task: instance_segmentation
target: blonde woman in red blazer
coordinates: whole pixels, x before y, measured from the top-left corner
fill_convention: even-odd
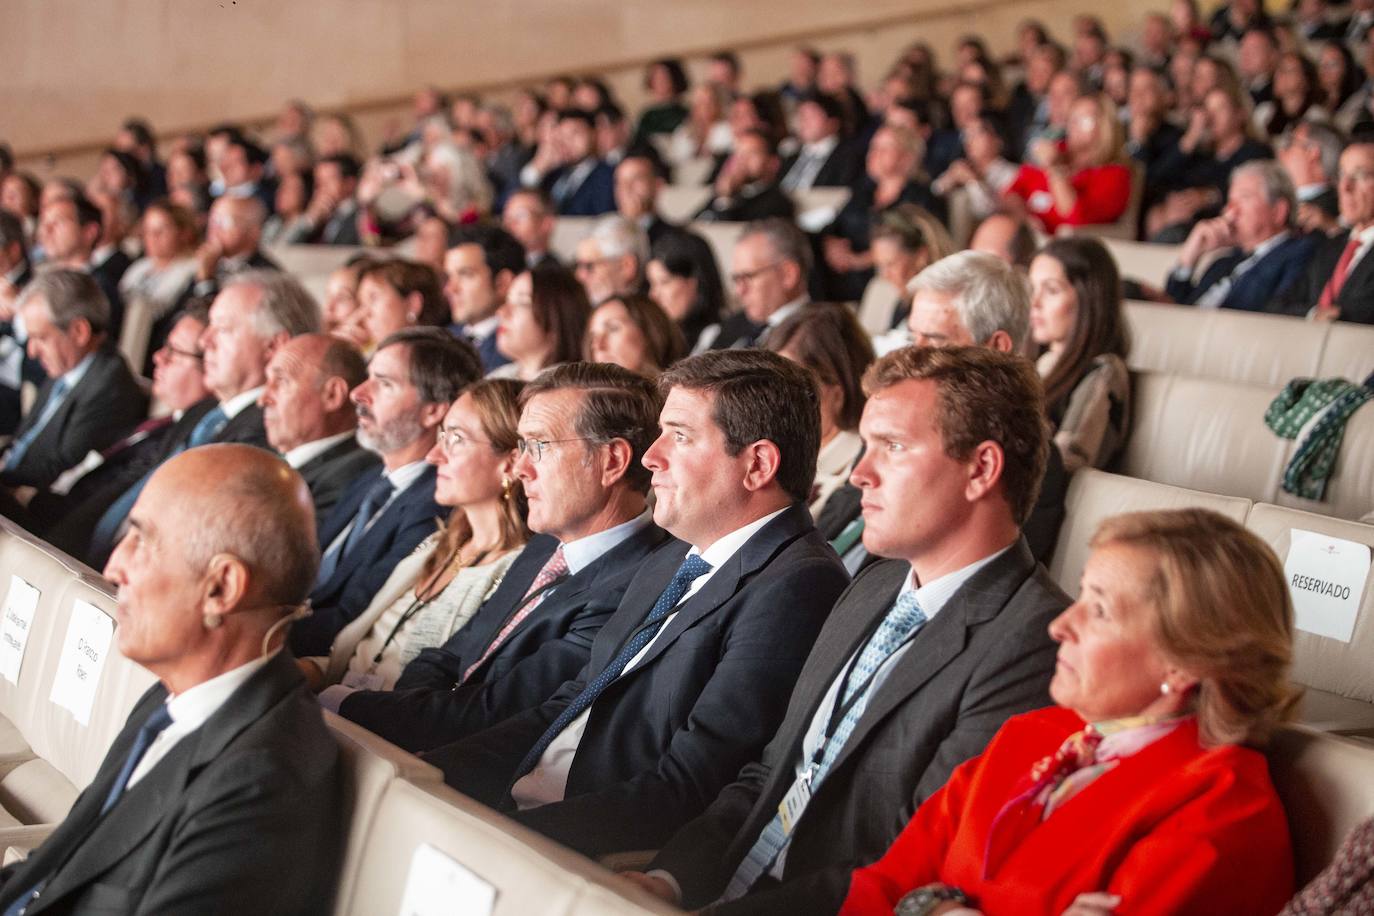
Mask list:
[[[854,873],[842,913],[916,916],[1161,914],[1278,912],[1294,890],[1287,822],[1258,746],[1292,706],[1288,677],[1294,617],[1279,562],[1259,539],[1228,519],[1201,509],[1129,514],[1108,520],[1095,536],[1079,600],[1054,621],[1049,632],[1061,644],[1050,694],[1059,706],[1011,718],[980,756],[958,767],[947,784],[925,802],[881,860]]]

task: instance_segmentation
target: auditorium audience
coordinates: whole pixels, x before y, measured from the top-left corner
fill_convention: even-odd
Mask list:
[[[931,191],[945,200],[947,210],[949,197],[957,189],[962,189],[967,198],[968,207],[975,221],[985,218],[1000,207],[1002,195],[1017,177],[1019,168],[1003,157],[1003,139],[990,114],[981,114],[962,129],[963,156],[951,163],[930,185]]]
[[[451,321],[450,330],[466,339],[477,349],[485,372],[510,362],[497,345],[498,311],[506,300],[512,281],[526,269],[525,252],[518,241],[507,232],[492,226],[462,227],[452,235],[449,247],[443,258],[446,281],[444,285]]]
[[[376,455],[362,447],[355,437],[358,417],[349,398],[350,391],[366,380],[366,363],[358,349],[346,341],[320,332],[296,336],[276,349],[266,367],[264,388],[259,398],[267,442],[301,476],[310,491],[317,524],[323,521],[342,493],[358,477],[372,471],[379,461]]]
[[[695,85],[690,94],[688,116],[671,134],[666,155],[669,164],[677,167],[700,159],[728,155],[732,143],[732,133],[725,115],[726,102],[735,94],[720,85],[708,82]]]
[[[546,195],[535,189],[521,189],[514,192],[508,200],[502,213],[502,226],[524,246],[526,267],[557,265],[557,260],[551,252],[549,247],[555,223],[554,212]]]
[[[108,306],[108,315],[104,325],[113,340],[118,340],[123,318],[123,304],[118,284],[130,260],[122,251],[104,254],[98,263],[96,253],[101,244],[104,222],[101,210],[79,190],[64,189],[51,195],[42,205],[36,238],[43,251],[43,263],[88,273],[96,283]]]
[[[361,254],[349,258],[343,265],[333,270],[329,275],[321,308],[323,330],[348,340],[361,347],[369,343],[365,327],[356,314],[361,309],[358,295],[359,275],[369,258]]]
[[[424,460],[436,468],[434,502],[449,509],[447,523],[398,563],[368,606],[336,635],[326,657],[301,659],[302,669],[313,686],[390,691],[402,671],[423,649],[441,646],[474,615],[483,602],[490,597],[528,539],[525,498],[511,475],[516,454],[519,381],[497,379],[477,381],[460,394],[450,407]],[[325,697],[325,706],[337,709],[337,702]]]
[[[649,297],[672,318],[680,330],[689,351],[695,352],[708,333],[713,340],[725,311],[726,299],[715,255],[709,244],[700,236],[692,232],[680,231],[666,235],[653,247],[645,271]]]
[[[741,308],[720,322],[719,331],[710,341],[698,341],[697,348],[719,349],[758,346],[764,343],[769,333],[788,317],[809,302],[807,287],[812,265],[812,254],[809,241],[795,224],[779,217],[749,223],[738,238],[732,253],[732,282]]]
[[[689,89],[689,82],[682,62],[675,58],[665,58],[653,62],[647,67],[644,75],[643,86],[649,98],[649,102],[641,113],[636,125],[634,139],[638,144],[658,135],[671,135],[687,117],[688,111],[681,101],[681,96]]]
[[[560,267],[541,267],[521,272],[512,280],[505,301],[498,310],[497,349],[511,361],[489,372],[489,376],[531,381],[542,371],[552,365],[579,360],[582,353],[583,341],[591,310],[586,292],[572,274]]]
[[[199,238],[194,215],[184,208],[165,200],[151,202],[142,215],[139,234],[143,245],[143,256],[132,263],[120,279],[118,284],[121,297],[126,304],[140,303],[154,322],[167,316],[192,280],[196,269],[194,254]]]
[[[714,196],[695,217],[702,221],[747,222],[770,218],[792,219],[795,214],[795,205],[778,184],[780,161],[775,141],[758,129],[750,128],[736,135],[732,151],[722,166],[714,183]]]
[[[595,216],[615,210],[613,167],[597,155],[594,118],[590,113],[577,109],[568,108],[559,113],[554,141],[555,158],[553,167],[535,183],[550,196],[556,213],[563,216]]]
[[[251,270],[278,270],[278,264],[259,250],[262,227],[268,211],[256,198],[225,195],[216,200],[210,208],[205,240],[196,251],[196,271],[193,282],[183,294],[178,306],[184,307],[192,296],[213,298],[232,277],[241,272]]]
[[[596,221],[589,235],[578,243],[573,273],[585,289],[588,300],[594,305],[613,295],[620,295],[640,292],[644,284],[644,268],[650,255],[650,236],[637,221],[621,215],[607,214]],[[622,164],[621,169],[645,161],[641,159],[631,159]]]
[[[355,196],[362,168],[356,159],[344,152],[321,158],[315,165],[313,171],[313,194],[303,215],[310,231],[304,240],[317,244],[342,245],[357,245],[361,243],[361,236],[357,226],[359,210]]]
[[[655,244],[667,233],[678,231],[678,227],[664,219],[657,211],[657,197],[664,184],[662,177],[658,175],[656,161],[645,152],[634,151],[624,157],[616,167],[614,177],[614,185],[617,213],[624,219],[638,226],[647,236],[649,246]]]
[[[664,898],[693,909],[717,901],[714,913],[832,913],[843,897],[851,868],[873,861],[895,839],[918,806],[942,786],[959,763],[977,755],[1008,716],[1045,705],[1054,652],[1045,627],[1070,603],[1031,555],[1017,529],[1031,509],[1047,449],[1037,378],[1027,362],[979,348],[906,348],[880,359],[864,376],[867,403],[860,428],[867,448],[851,478],[864,492],[863,543],[882,560],[859,575],[831,612],[795,687],[780,729],[699,818],[671,836],[638,882]]]
[[[112,343],[109,304],[93,277],[79,270],[57,267],[41,271],[25,288],[17,300],[16,313],[26,330],[28,350],[41,364],[47,378],[3,455],[0,479],[8,503],[16,487],[46,488],[64,471],[82,461],[90,451],[99,451],[113,443],[144,418],[148,400]]]
[[[819,409],[811,374],[775,354],[755,351],[700,354],[682,361],[660,378],[667,395],[660,419],[661,434],[644,455],[643,464],[653,474],[655,521],[678,539],[654,552],[593,644],[589,664],[541,705],[425,756],[443,770],[448,784],[587,855],[655,847],[700,812],[773,735],[816,633],[849,579],[802,505],[812,485],[819,442]]]
[[[819,517],[829,497],[845,482],[862,448],[858,427],[865,399],[861,386],[863,374],[875,359],[872,344],[850,308],[842,304],[817,304],[793,313],[769,334],[765,347],[812,371],[815,376],[819,393],[820,419],[820,442],[815,481],[806,504],[814,517]]]
[[[841,102],[832,96],[817,91],[801,99],[796,106],[794,117],[796,138],[800,144],[797,151],[782,161],[780,168],[782,190],[792,193],[818,187],[852,186],[860,177],[861,156],[858,149],[843,136],[845,113]]]
[[[546,371],[522,391],[519,450],[514,469],[529,502],[529,527],[537,533],[508,570],[499,587],[471,620],[440,648],[425,649],[404,669],[392,692],[330,688],[321,699],[344,715],[410,751],[421,751],[448,744],[542,703],[587,663],[594,637],[614,611],[645,558],[668,537],[652,522],[645,499],[651,473],[639,461],[655,434],[660,398],[651,382],[611,366],[574,363]]]
[[[1344,139],[1330,126],[1305,120],[1293,126],[1276,144],[1277,159],[1295,187],[1296,207],[1295,223],[1302,231],[1331,235],[1339,230],[1339,201],[1336,186],[1340,156],[1345,144]]]
[[[592,362],[611,363],[652,379],[688,353],[681,331],[669,315],[651,299],[638,293],[607,298],[591,312],[584,344],[584,358]]]
[[[1081,96],[1070,105],[1063,144],[1046,139],[1034,142],[1030,154],[1033,162],[1023,166],[1005,192],[1004,199],[1018,203],[1038,222],[1045,232],[1053,234],[1061,225],[1075,226],[1115,222],[1126,210],[1130,198],[1132,177],[1130,168],[1124,164],[1122,130],[1115,105],[1101,94]]]
[[[360,267],[357,294],[359,305],[353,316],[359,333],[366,341],[365,348],[370,347],[404,329],[415,327],[445,327],[450,321],[450,304],[446,298],[442,279],[430,266],[400,258],[367,261]]]
[[[911,304],[907,292],[910,281],[930,264],[956,252],[956,246],[938,219],[914,204],[903,204],[881,214],[875,222],[871,235],[871,249],[876,279],[886,282],[897,293],[888,312],[883,312],[869,325],[869,305],[866,291],[860,317],[869,327],[882,326],[888,328],[891,333],[874,337],[874,347],[884,351],[906,344],[904,331]]]
[[[996,213],[983,220],[974,231],[969,242],[969,250],[991,254],[1011,265],[1027,271],[1039,245],[1036,234],[1025,218],[1000,213]]]
[[[338,633],[368,607],[396,567],[434,529],[435,519],[447,518],[447,509],[435,503],[436,470],[425,461],[452,402],[481,376],[480,361],[471,346],[438,328],[403,329],[381,341],[368,362],[367,379],[350,393],[358,415],[357,441],[382,459],[380,471],[357,477],[319,525],[323,555],[310,597],[314,612],[291,630],[290,647],[298,657],[326,656]]]
[[[1270,160],[1256,160],[1241,165],[1232,173],[1227,206],[1219,217],[1197,222],[1180,250],[1179,262],[1168,278],[1167,293],[1176,302],[1202,307],[1262,311],[1271,297],[1283,294],[1300,281],[1317,245],[1317,238],[1295,232],[1296,200],[1293,185],[1281,164]],[[1211,260],[1201,277],[1194,277],[1203,257],[1221,254]]]
[[[1111,911],[1198,912],[1275,912],[1294,891],[1288,827],[1260,748],[1293,703],[1288,677],[1292,652],[1293,612],[1282,568],[1266,544],[1234,521],[1204,510],[1188,509],[1117,516],[1099,527],[1083,576],[1082,595],[1049,628],[1060,650],[1050,691],[1057,707],[1014,717],[1001,728],[981,756],[960,766],[940,790],[924,801],[883,858],[854,872],[841,914],[890,913],[924,901],[953,901],[977,913]]]
[[[334,896],[344,843],[343,779],[337,747],[281,644],[280,635],[298,613],[317,560],[308,495],[300,479],[266,451],[224,444],[183,454],[157,472],[133,510],[131,529],[104,572],[118,590],[120,623],[114,637],[123,656],[147,668],[159,681],[140,698],[87,789],[57,829],[21,863],[4,871],[0,903],[7,911],[211,912],[233,903],[260,913],[309,913]]]

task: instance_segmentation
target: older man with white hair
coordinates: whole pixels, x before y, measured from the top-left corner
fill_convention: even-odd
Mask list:
[[[644,268],[649,258],[649,241],[646,232],[635,222],[620,215],[606,215],[597,220],[590,235],[578,243],[574,268],[575,274],[586,290],[590,301],[595,305],[611,297],[640,291],[644,285]]]
[[[232,904],[247,913],[312,914],[332,899],[344,830],[338,751],[292,659],[281,651],[285,629],[300,613],[318,558],[309,494],[300,478],[275,456],[247,446],[221,445],[187,452],[159,468],[133,508],[128,532],[105,570],[118,589],[117,641],[122,654],[151,671],[159,680],[139,701],[87,789],[55,832],[21,864],[0,872],[0,912],[213,912]]]

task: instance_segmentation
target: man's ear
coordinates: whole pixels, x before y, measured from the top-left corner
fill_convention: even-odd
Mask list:
[[[432,403],[423,401],[420,406],[420,417],[422,425],[427,429],[436,429],[441,424],[451,405],[447,402]]]
[[[321,389],[321,397],[325,410],[331,413],[349,407],[350,403],[349,396],[350,389],[346,380],[340,376],[331,376],[325,379]]]
[[[207,565],[203,578],[202,610],[205,615],[216,615],[222,618],[244,608],[250,582],[249,570],[243,561],[230,553],[220,553],[213,556]]]
[[[407,319],[412,323],[418,322],[419,318],[423,311],[423,307],[424,303],[422,294],[418,292],[413,292],[405,297]]]
[[[966,499],[971,503],[980,500],[1000,483],[1004,467],[1004,454],[999,444],[990,439],[975,446],[966,464],[968,471],[968,478],[966,486]]]
[[[1014,352],[1014,342],[1007,331],[1000,329],[992,334],[987,340],[984,345],[990,349],[1000,352],[1009,354]]]
[[[603,453],[601,473],[601,486],[608,488],[624,478],[630,469],[633,458],[633,449],[629,442],[621,438],[616,438],[598,447]]]
[[[493,276],[493,289],[496,299],[500,302],[504,302],[507,296],[510,285],[514,278],[514,274],[509,269],[502,269]]]
[[[92,328],[88,320],[84,318],[76,318],[69,325],[67,333],[73,343],[78,347],[83,349],[89,345],[94,335]]]
[[[770,440],[763,439],[745,446],[744,452],[749,458],[743,482],[746,489],[752,492],[761,490],[775,481],[780,470],[781,453],[777,445]]]

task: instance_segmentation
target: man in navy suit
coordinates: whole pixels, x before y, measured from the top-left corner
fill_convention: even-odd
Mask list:
[[[744,763],[758,754],[781,720],[786,701],[819,628],[849,577],[814,526],[804,504],[813,482],[819,445],[818,396],[811,373],[768,351],[736,350],[704,353],[675,364],[659,381],[667,396],[659,419],[660,435],[644,456],[656,497],[653,519],[678,539],[650,555],[592,646],[589,664],[539,706],[426,756],[457,789],[588,855],[655,847],[706,806]]]
[[[591,114],[579,109],[567,109],[560,114],[557,129],[557,141],[563,164],[544,177],[542,186],[549,194],[559,216],[595,216],[615,210],[613,167],[597,156],[595,120]]]
[[[358,415],[357,441],[381,457],[383,468],[360,477],[342,495],[327,519],[319,526],[322,560],[310,597],[314,612],[292,629],[289,645],[298,656],[326,656],[337,633],[366,608],[398,563],[436,528],[436,522],[448,513],[434,501],[435,468],[424,461],[451,402],[468,386],[484,375],[474,348],[441,329],[425,327],[401,330],[381,341],[368,364],[367,379],[350,394]]]
[[[504,303],[511,281],[526,268],[525,249],[509,232],[490,226],[471,226],[458,229],[444,258],[445,280],[444,292],[450,307],[452,322],[450,330],[469,341],[478,351],[484,370],[488,372],[510,361],[496,347],[497,310]]]
[[[650,474],[640,461],[655,435],[661,399],[651,381],[611,364],[570,363],[547,370],[525,388],[519,430],[523,446],[513,473],[522,481],[529,504],[528,524],[538,535],[526,546],[490,599],[442,648],[425,649],[405,670],[393,691],[354,691],[342,686],[329,687],[321,696],[322,703],[405,749],[417,752],[448,744],[542,703],[587,664],[593,639],[611,615],[647,556],[668,538],[645,507]]]
[[[1168,279],[1167,292],[1176,302],[1202,307],[1263,311],[1267,301],[1299,283],[1316,248],[1316,239],[1298,233],[1294,227],[1297,209],[1294,187],[1283,167],[1271,160],[1255,160],[1237,167],[1231,178],[1226,208],[1220,217],[1200,221],[1191,231],[1180,252],[1180,261]],[[1203,255],[1229,248],[1231,252],[1218,257],[1195,282],[1193,275]]]

